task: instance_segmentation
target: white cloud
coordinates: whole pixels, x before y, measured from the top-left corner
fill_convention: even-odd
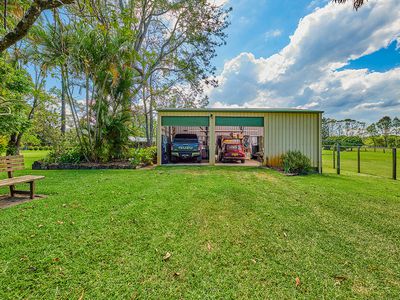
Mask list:
[[[265,39],[268,40],[272,38],[274,38],[278,37],[282,35],[282,31],[279,29],[276,29],[268,31],[263,35],[265,35]]]
[[[290,43],[278,53],[267,58],[257,58],[251,53],[242,53],[226,63],[219,77],[220,86],[209,93],[211,105],[228,105],[282,107],[311,107],[325,110],[330,115],[338,117],[353,115],[366,120],[378,117],[382,113],[400,112],[400,93],[400,68],[395,68],[386,72],[371,72],[367,70],[337,70],[348,64],[349,60],[356,59],[388,46],[393,41],[400,40],[400,12],[398,0],[375,1],[371,0],[361,10],[354,11],[351,5],[335,5],[330,3],[301,19],[295,32],[290,38]],[[381,103],[378,105],[361,105],[364,103]]]

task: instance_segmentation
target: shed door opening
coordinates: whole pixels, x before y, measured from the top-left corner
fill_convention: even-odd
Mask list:
[[[256,166],[261,165],[264,149],[264,117],[222,117],[216,116],[216,128],[215,132],[216,140],[216,160],[217,164],[222,164]]]
[[[209,163],[209,116],[163,116],[161,119],[161,123],[162,159],[162,164],[190,164]]]

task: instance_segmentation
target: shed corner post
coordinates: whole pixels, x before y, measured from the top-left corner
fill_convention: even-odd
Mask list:
[[[263,145],[263,160],[262,164],[265,168],[267,165],[267,142],[268,136],[267,138],[268,127],[267,114],[264,114],[264,135],[263,140],[264,138]]]
[[[318,136],[319,140],[318,149],[319,147],[318,156],[318,170],[319,174],[322,174],[322,113],[319,114],[318,131]]]
[[[161,117],[160,113],[158,113],[157,118],[157,138],[156,136],[157,142],[157,164],[159,167],[162,163],[162,129],[161,131],[162,126],[161,121]]]
[[[209,155],[209,164],[211,165],[215,165],[215,158],[216,142],[216,138],[215,129],[216,131],[215,124],[215,114],[210,114],[209,117],[210,138]]]

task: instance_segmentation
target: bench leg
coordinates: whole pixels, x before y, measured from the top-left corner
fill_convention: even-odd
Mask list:
[[[34,199],[35,185],[34,181],[30,182],[30,199]]]
[[[10,196],[13,197],[15,196],[15,187],[16,186],[13,185],[9,186],[10,192]]]

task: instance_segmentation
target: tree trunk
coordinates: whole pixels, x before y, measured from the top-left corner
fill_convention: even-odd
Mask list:
[[[150,91],[150,99],[149,116],[149,140],[147,141],[147,145],[148,147],[152,146],[153,142],[154,121],[153,111],[154,105],[154,99],[152,91]]]
[[[19,155],[20,153],[20,146],[22,137],[22,133],[13,133],[10,137],[10,139],[7,146],[6,155]]]
[[[66,93],[65,78],[64,74],[65,70],[63,65],[61,68],[61,131],[62,135],[64,135],[66,131],[66,99],[65,95]]]
[[[89,76],[86,71],[86,86],[85,84],[86,92],[86,123],[88,134],[89,147],[92,148],[92,142],[90,128],[90,98],[89,93],[90,83]]]
[[[4,24],[4,29],[7,30],[7,12],[8,6],[7,8],[8,2],[8,0],[4,0],[4,7],[3,18],[4,22],[3,26]]]
[[[145,128],[146,140],[147,146],[150,142],[149,127],[149,117],[147,107],[146,89],[146,84],[144,83],[142,87],[142,98],[144,110],[145,122]]]

